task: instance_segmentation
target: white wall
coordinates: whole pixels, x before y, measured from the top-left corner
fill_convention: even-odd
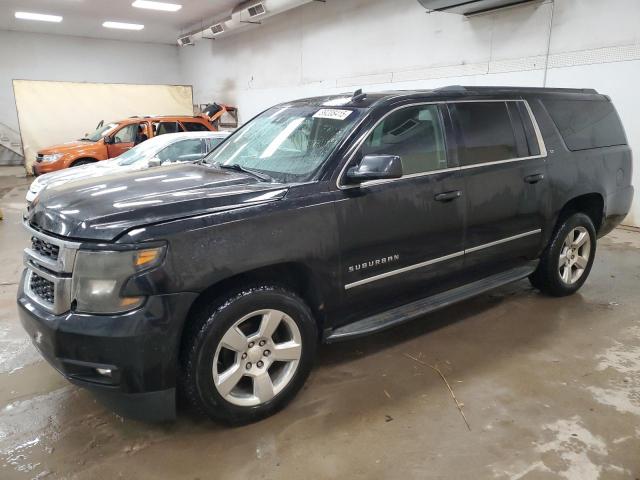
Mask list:
[[[12,79],[43,80],[61,80],[65,81],[152,84],[182,84],[182,79],[179,70],[178,50],[176,46],[116,41],[8,31],[0,30],[0,124],[4,124],[14,130],[18,131],[18,122],[12,84]],[[41,115],[46,115],[54,123],[57,113],[43,111]]]
[[[239,106],[241,122],[277,102],[305,96],[354,90],[359,87],[372,91],[381,89],[426,88],[450,84],[543,86],[546,72],[547,86],[592,87],[611,96],[621,115],[634,151],[640,152],[640,99],[635,93],[635,86],[640,76],[640,30],[636,27],[640,12],[640,2],[633,0],[555,0],[555,8],[549,1],[469,18],[443,13],[427,14],[416,0],[327,0],[327,3],[315,2],[270,19],[252,31],[212,41],[204,41],[179,51],[183,83],[194,85],[194,102],[204,103],[214,100]],[[640,197],[638,193],[628,223],[640,225]],[[640,186],[640,168],[635,168],[634,183]]]

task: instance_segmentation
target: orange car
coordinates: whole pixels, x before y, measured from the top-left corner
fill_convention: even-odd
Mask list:
[[[185,131],[216,131],[211,122],[211,117],[204,116],[169,116],[147,117],[132,117],[125,120],[100,125],[94,132],[77,141],[54,146],[39,150],[37,154],[36,162],[33,166],[33,174],[38,175],[62,169],[116,157],[128,150],[134,146],[139,126],[143,128],[144,134],[148,138],[167,133],[173,133]]]

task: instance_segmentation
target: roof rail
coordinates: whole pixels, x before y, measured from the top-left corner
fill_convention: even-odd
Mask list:
[[[443,87],[434,90],[435,92],[464,93],[483,92],[487,91],[495,92],[497,91],[519,93],[571,93],[594,94],[598,94],[597,90],[590,88],[559,88],[537,87],[524,87],[502,86],[471,86],[451,85]]]
[[[458,92],[463,93],[468,91],[466,87],[459,85],[448,85],[450,86],[441,87],[434,90],[434,91],[439,92]]]

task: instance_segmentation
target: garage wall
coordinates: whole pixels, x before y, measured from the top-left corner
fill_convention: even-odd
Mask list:
[[[446,13],[426,13],[416,0],[329,0],[309,4],[273,18],[249,32],[198,43],[193,47],[179,49],[183,83],[194,85],[195,103],[218,101],[239,105],[241,121],[245,121],[263,109],[278,102],[298,97],[354,90],[362,86],[366,90],[414,88],[428,88],[450,84],[544,86],[571,87],[592,87],[611,96],[621,114],[632,146],[640,153],[640,120],[637,115],[640,99],[635,93],[635,85],[640,77],[640,30],[636,27],[640,13],[640,2],[633,0],[556,0],[554,5],[548,1],[468,18]],[[640,226],[640,194],[626,223]],[[634,183],[640,186],[640,168],[635,168]]]
[[[0,137],[5,132],[14,139],[18,131],[18,121],[12,83],[13,79],[42,80],[60,80],[65,81],[148,84],[182,84],[178,64],[178,48],[170,45],[163,45],[82,38],[68,36],[27,33],[0,30]],[[0,145],[0,164],[4,158],[8,161],[11,154]],[[51,118],[55,119],[55,112],[41,112]]]
[[[93,131],[100,121],[107,122],[147,113],[160,115],[164,114],[193,115],[192,86],[164,85],[116,84],[106,83],[14,80],[13,85],[20,126],[25,168],[30,173],[39,149],[74,141]],[[54,122],[41,112],[57,112]]]

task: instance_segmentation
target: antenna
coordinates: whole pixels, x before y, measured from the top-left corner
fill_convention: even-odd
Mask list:
[[[367,95],[366,93],[363,93],[361,88],[355,91],[352,96],[352,101],[355,102],[359,102],[365,99],[366,99]]]

